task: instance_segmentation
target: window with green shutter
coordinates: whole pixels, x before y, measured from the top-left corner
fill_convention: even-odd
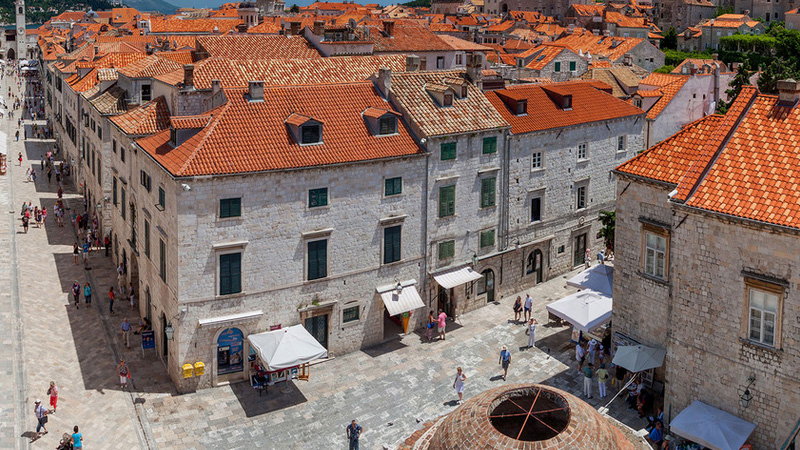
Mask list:
[[[443,241],[438,244],[438,259],[442,260],[454,257],[455,242],[453,239],[448,241]]]
[[[561,62],[556,61],[554,64],[554,71],[556,72],[560,72],[561,70]]]
[[[387,178],[385,181],[385,196],[397,195],[402,193],[402,177],[396,177],[394,178]]]
[[[569,64],[569,70],[572,71],[576,71],[576,61],[570,61]]]
[[[309,190],[308,205],[309,208],[324,206],[328,205],[328,188],[320,188],[318,189],[313,189]]]
[[[115,206],[118,204],[118,200],[117,196],[118,190],[117,178],[113,176],[112,181],[112,201]]]
[[[491,207],[495,205],[496,189],[496,178],[485,178],[481,180],[481,208]]]
[[[491,247],[495,245],[495,229],[480,232],[480,247],[483,248],[487,247]]]
[[[239,217],[241,216],[241,198],[231,198],[227,199],[220,199],[220,218]]]
[[[454,215],[455,203],[455,185],[446,186],[440,187],[439,192],[439,216],[440,218]]]
[[[452,160],[456,159],[457,153],[456,142],[451,142],[447,143],[441,143],[441,160]]]
[[[496,153],[497,149],[497,137],[487,137],[483,139],[483,154],[491,154]]]
[[[401,225],[384,228],[384,250],[383,263],[387,264],[401,260]]]
[[[165,192],[163,188],[159,187],[158,194],[158,206],[161,208],[162,212],[165,208]]]
[[[320,240],[308,242],[308,263],[307,280],[313,280],[327,277],[327,240]]]
[[[241,285],[241,253],[231,253],[227,254],[223,254],[219,256],[220,290],[220,295],[226,295],[238,293],[242,292]]]
[[[359,320],[360,306],[354,306],[343,309],[342,322],[347,323]]]
[[[161,238],[159,241],[159,275],[162,280],[166,283],[166,265],[167,267],[166,258],[166,248],[165,243]],[[117,247],[115,244],[115,248]]]
[[[121,208],[121,216],[123,220],[126,220],[127,215],[126,210],[126,192],[124,188],[120,188]]]
[[[150,238],[150,222],[146,220],[144,222],[144,240],[145,238],[144,247],[145,255],[149,258],[151,257]]]

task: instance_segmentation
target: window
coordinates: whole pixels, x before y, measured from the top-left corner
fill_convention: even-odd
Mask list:
[[[483,208],[495,206],[496,196],[496,178],[485,178],[481,180],[481,194],[480,207]]]
[[[357,321],[359,320],[360,306],[354,306],[352,307],[348,307],[343,309],[342,316],[342,323],[347,323]]]
[[[454,209],[455,207],[455,185],[451,185],[449,186],[443,186],[439,188],[439,217],[441,218],[455,215]]]
[[[459,53],[455,55],[455,63],[458,67],[459,66],[463,65],[463,55]]]
[[[144,250],[145,254],[149,259],[151,255],[150,240],[150,225],[149,221],[145,220],[144,223]]]
[[[166,283],[166,248],[164,240],[160,238],[159,243],[159,257],[160,255],[159,261],[160,263],[159,268],[159,275],[162,280]]]
[[[116,140],[112,140],[112,151],[115,153],[117,153],[117,144]]]
[[[579,186],[576,190],[576,209],[582,209],[586,207],[586,186]]]
[[[451,142],[447,143],[442,143],[440,148],[441,152],[441,161],[448,160],[452,160],[456,159],[457,155],[457,147],[456,142]]]
[[[393,134],[397,132],[397,121],[396,117],[392,116],[387,116],[379,118],[379,135],[384,135]]]
[[[493,247],[495,244],[495,229],[480,232],[480,248]]]
[[[445,93],[443,96],[443,106],[447,107],[451,107],[453,104],[453,94],[451,93]]]
[[[120,204],[121,216],[124,221],[126,218],[126,192],[124,188],[120,188],[120,192],[121,206]]]
[[[569,70],[574,72],[575,70],[576,72],[576,61],[570,61],[569,64]]]
[[[487,137],[483,139],[483,154],[492,154],[497,152],[497,137]]]
[[[165,192],[163,188],[159,187],[158,192],[158,205],[163,211],[165,208]]]
[[[535,151],[532,153],[531,162],[531,169],[534,170],[542,169],[543,167],[543,152],[541,151]]]
[[[389,196],[398,195],[402,193],[402,177],[395,177],[393,178],[389,178],[385,180],[385,196]]]
[[[120,152],[120,158],[121,162],[125,163],[125,151],[124,146],[120,146],[119,148]]]
[[[318,240],[314,241],[308,242],[307,246],[308,250],[307,271],[307,280],[313,280],[327,277],[327,240]]]
[[[219,295],[226,295],[238,293],[242,292],[241,283],[241,252],[229,253],[219,255]]]
[[[309,208],[324,206],[328,205],[328,188],[320,188],[318,189],[313,189],[309,190],[308,205]]]
[[[387,264],[399,261],[402,259],[401,254],[401,232],[402,226],[398,225],[396,226],[388,227],[384,228],[384,247],[383,264]]]
[[[535,197],[531,199],[531,222],[536,222],[542,220],[542,197]]]
[[[227,199],[220,199],[220,211],[219,218],[241,217],[241,198],[231,198]]]
[[[305,125],[301,127],[301,144],[315,144],[321,142],[321,129],[320,125]]]
[[[145,171],[141,170],[140,173],[140,182],[143,187],[149,192],[151,191],[151,178]]]
[[[588,145],[587,143],[582,143],[578,145],[577,156],[578,160],[583,160],[587,159],[588,155],[587,149]]]
[[[757,280],[745,279],[747,291],[747,339],[768,346],[777,347],[780,319],[781,301],[783,293],[783,287]]]
[[[619,136],[617,139],[617,151],[625,151],[626,147],[626,141],[625,136]]]
[[[142,102],[146,102],[151,100],[152,98],[151,89],[151,85],[147,84],[141,86],[141,98]]]
[[[112,181],[112,204],[116,206],[118,202],[117,199],[117,178],[113,176]]]
[[[444,69],[445,67],[445,58],[442,56],[438,56],[436,61],[436,65],[437,69]]]
[[[635,99],[634,100],[634,106],[638,108],[642,108],[642,99],[638,98],[637,98]]]
[[[648,275],[663,279],[666,279],[666,265],[667,243],[667,236],[663,234],[656,234],[655,232],[645,231],[645,256],[644,273]]]
[[[438,259],[443,260],[454,257],[455,243],[454,239],[448,241],[443,241],[438,244]]]
[[[97,131],[98,138],[102,139],[103,133],[102,126],[98,126]]]
[[[561,62],[557,61],[554,64],[554,71],[556,72],[560,72],[561,70]]]

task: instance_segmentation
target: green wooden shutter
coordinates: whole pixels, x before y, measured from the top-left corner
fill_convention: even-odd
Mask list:
[[[230,279],[231,289],[230,293],[237,293],[241,292],[241,253],[230,254]]]
[[[439,217],[445,217],[450,216],[454,214],[455,194],[455,186],[446,186],[440,187],[439,194]]]
[[[228,257],[230,255],[220,255],[220,262],[219,260],[220,268],[220,295],[225,295],[231,293],[231,282],[230,271],[231,267],[230,260]]]
[[[401,260],[401,226],[396,226],[392,227],[384,228],[384,264],[395,262]]]
[[[569,70],[571,71],[575,71],[576,69],[576,62],[574,61],[570,61],[569,64]]]
[[[554,71],[556,72],[560,72],[561,70],[561,62],[556,61],[554,64]]]
[[[497,137],[487,137],[483,139],[483,154],[489,154],[496,153],[497,149]]]
[[[496,189],[496,178],[486,178],[482,179],[481,186],[481,207],[483,208],[493,206],[495,205]]]
[[[327,277],[327,240],[312,241],[308,243],[308,279],[311,280]]]

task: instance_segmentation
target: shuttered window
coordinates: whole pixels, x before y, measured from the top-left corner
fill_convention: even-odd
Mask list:
[[[220,295],[225,295],[238,293],[242,291],[241,286],[241,253],[231,253],[227,254],[223,254],[219,256],[220,286]]]
[[[384,229],[384,250],[383,263],[387,264],[401,260],[401,230],[402,228],[399,224],[398,226],[388,227]]]
[[[220,218],[238,217],[241,216],[241,198],[232,198],[228,199],[220,199]]]
[[[451,216],[455,214],[454,210],[455,206],[455,185],[446,186],[440,187],[439,192],[439,217],[446,217]]]
[[[482,154],[491,154],[496,153],[497,149],[497,137],[487,137],[483,139],[483,149]]]
[[[312,280],[327,277],[327,240],[316,241],[308,242],[308,264],[307,279]]]
[[[485,178],[481,180],[481,199],[480,204],[481,208],[491,207],[495,205],[496,191],[496,178]]]
[[[452,160],[456,159],[457,153],[457,149],[456,142],[452,142],[448,143],[441,143],[441,160]]]

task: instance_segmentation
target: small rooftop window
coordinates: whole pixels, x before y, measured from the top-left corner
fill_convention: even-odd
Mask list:
[[[443,96],[443,106],[447,107],[451,107],[453,104],[453,94],[451,93],[445,93]]]
[[[315,144],[321,142],[321,128],[319,124],[309,124],[301,126],[301,144]]]

